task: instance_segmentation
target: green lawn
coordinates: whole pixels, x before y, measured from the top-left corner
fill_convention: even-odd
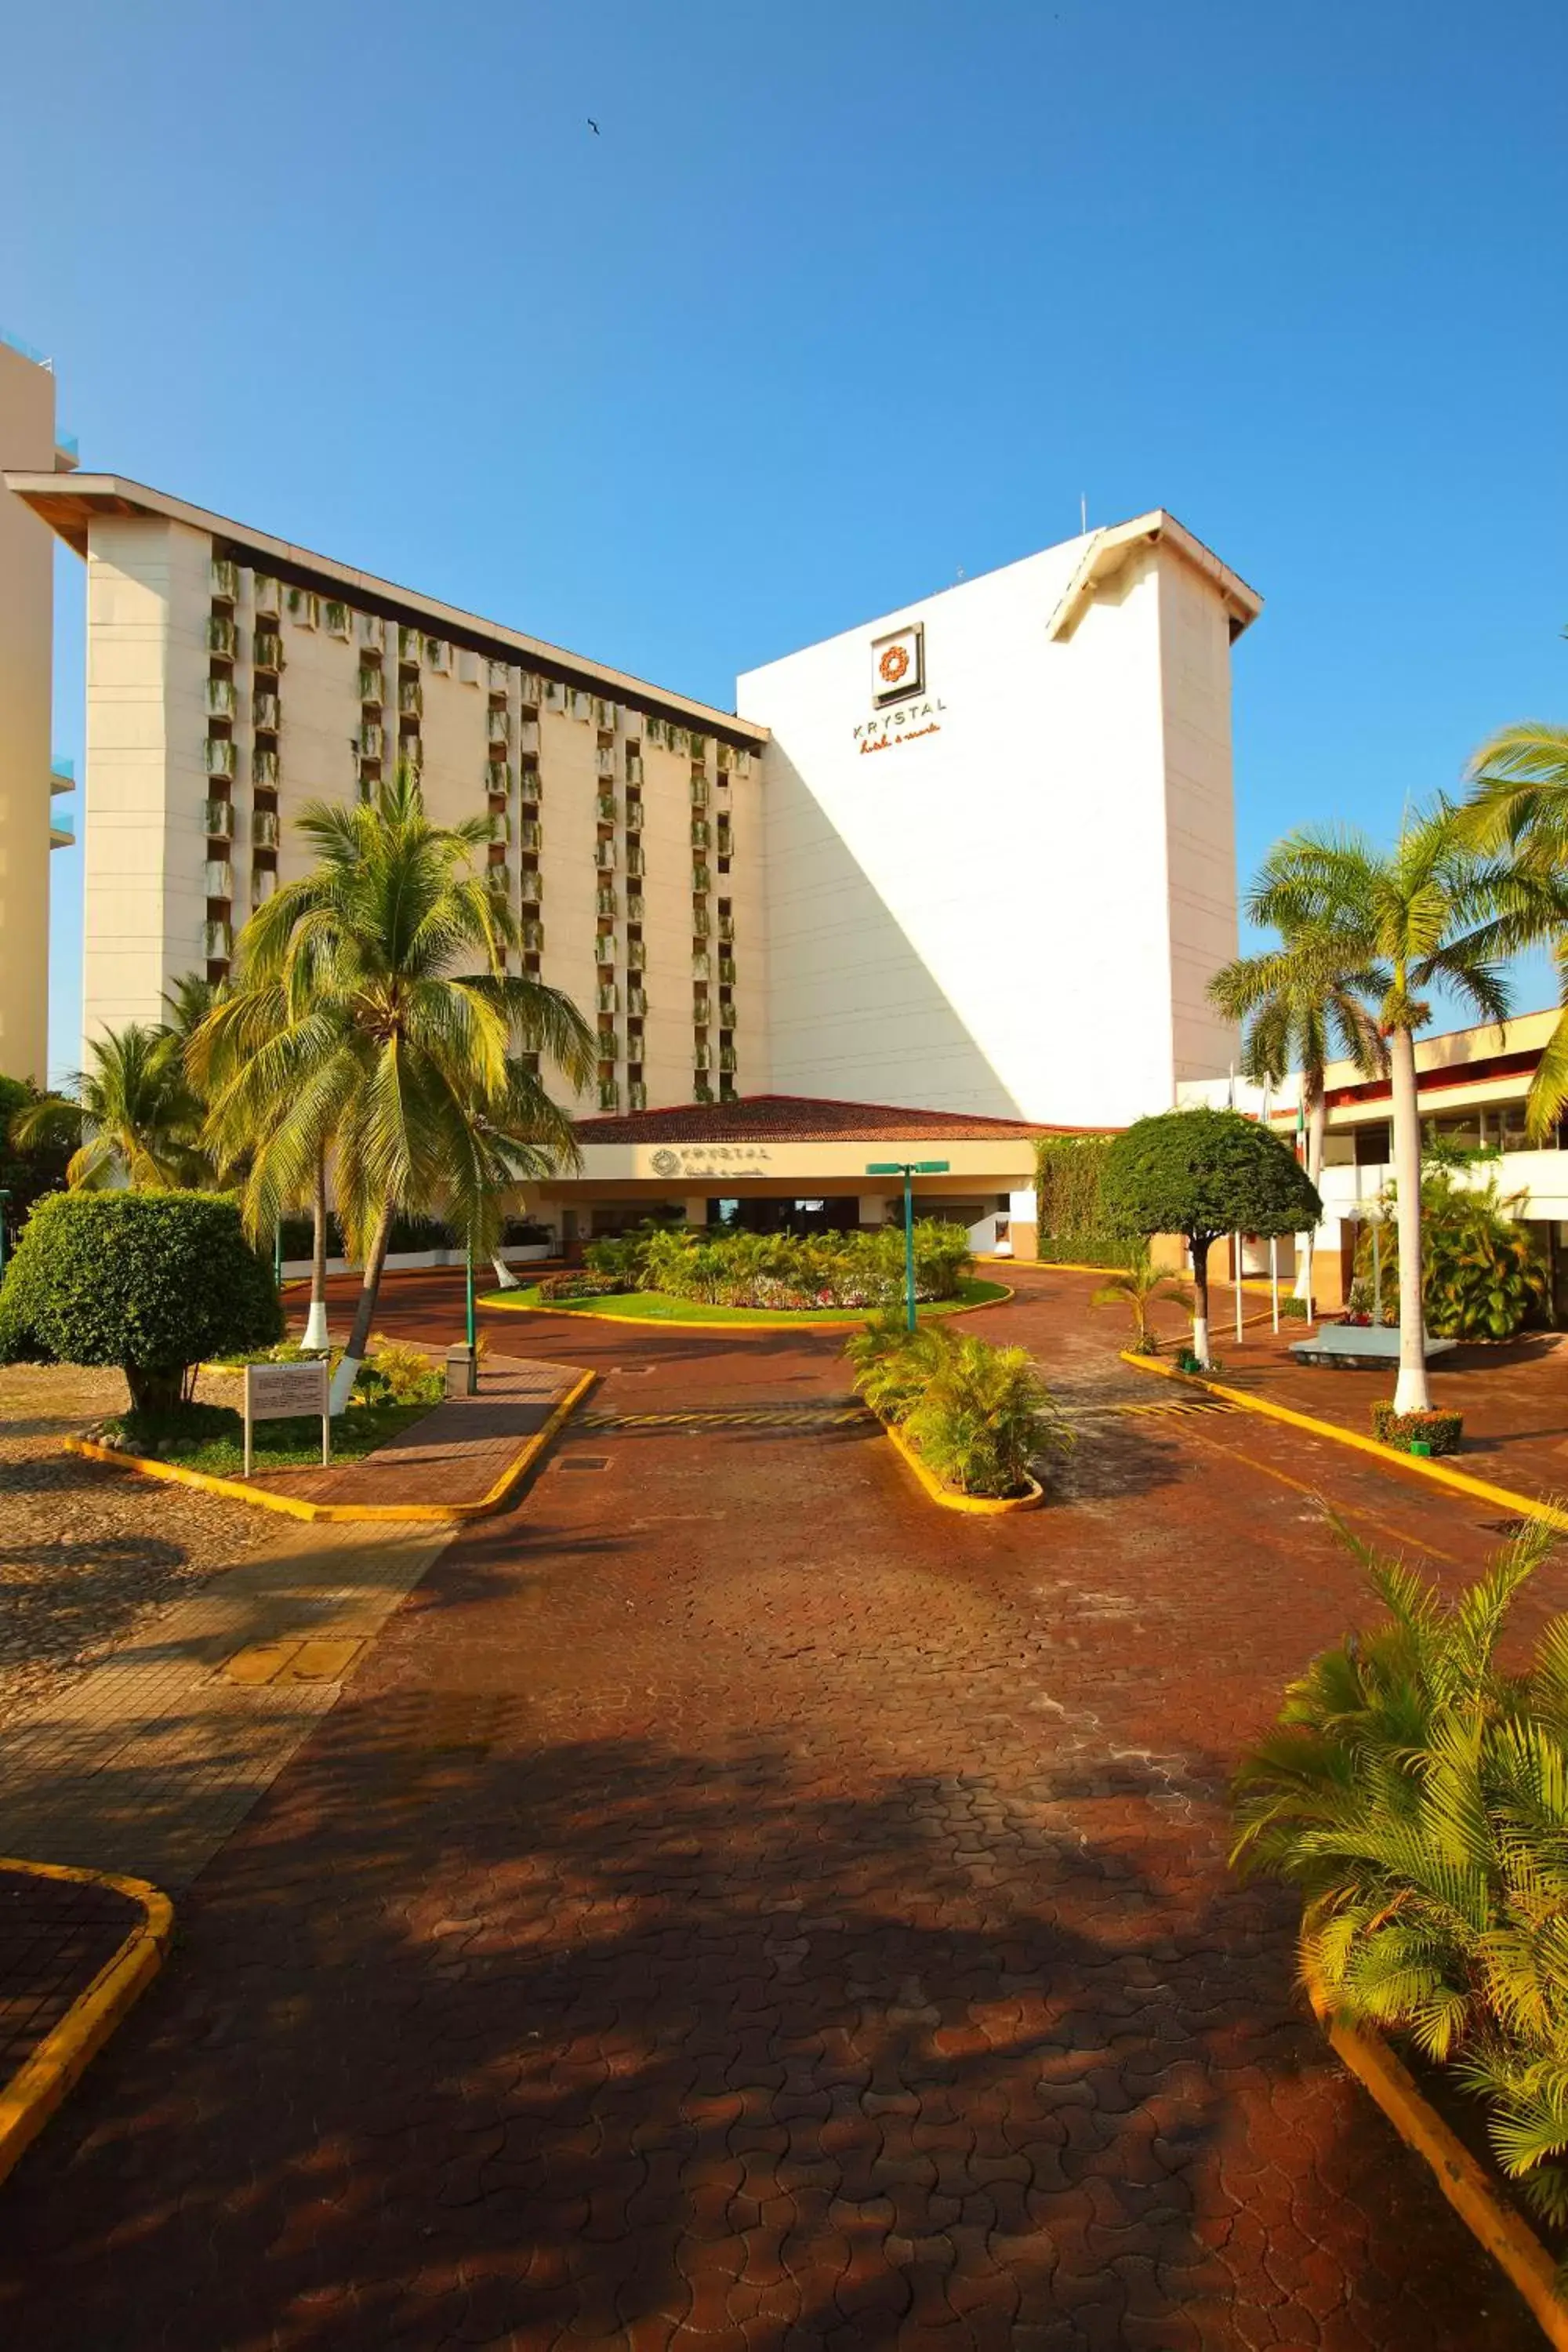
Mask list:
[[[834,1325],[866,1319],[849,1308],[773,1310],[722,1307],[653,1292],[631,1292],[576,1299],[541,1300],[537,1284],[516,1291],[486,1293],[483,1305],[514,1310],[541,1307],[548,1311],[645,1321],[721,1325],[758,1328],[788,1328],[816,1324]],[[995,1302],[1008,1296],[1006,1285],[966,1278],[953,1299],[923,1305],[918,1310],[922,1319]]]
[[[170,1416],[125,1415],[106,1427],[131,1436],[139,1451],[211,1475],[237,1478],[243,1476],[243,1420],[238,1412],[198,1403]],[[434,1410],[431,1402],[353,1407],[331,1423],[331,1461],[335,1464],[361,1458]],[[255,1465],[257,1472],[321,1465],[321,1422],[316,1416],[261,1421],[255,1425]]]

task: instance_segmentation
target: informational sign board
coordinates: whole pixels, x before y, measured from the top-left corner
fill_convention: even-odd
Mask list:
[[[321,1461],[324,1467],[330,1463],[330,1370],[326,1359],[307,1361],[254,1364],[244,1368],[244,1475],[250,1476],[253,1465],[253,1424],[257,1420],[298,1417],[319,1413],[321,1420]]]

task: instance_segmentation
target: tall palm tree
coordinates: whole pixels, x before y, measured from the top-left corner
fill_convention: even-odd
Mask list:
[[[1483,862],[1469,847],[1458,812],[1441,800],[1432,810],[1407,814],[1393,850],[1382,853],[1355,830],[1301,831],[1289,836],[1269,854],[1248,900],[1256,919],[1277,926],[1286,938],[1301,931],[1336,939],[1351,970],[1376,975],[1379,1000],[1371,1010],[1387,1047],[1390,1066],[1399,1254],[1400,1360],[1394,1402],[1400,1412],[1429,1410],[1422,1292],[1421,1150],[1414,1036],[1431,1016],[1427,990],[1444,985],[1489,1024],[1503,1024],[1510,1009],[1510,991],[1500,965],[1540,919],[1543,892],[1507,863]]]
[[[480,1255],[498,1243],[504,1190],[578,1161],[571,1118],[552,1100],[537,1072],[540,1056],[554,1064],[574,1087],[587,1084],[597,1058],[594,1033],[563,992],[506,971],[507,951],[520,944],[516,919],[471,868],[472,853],[489,837],[485,817],[439,828],[426,817],[416,778],[402,770],[364,804],[310,803],[296,822],[320,861],[310,875],[282,888],[252,917],[244,935],[242,971],[255,986],[278,988],[281,1023],[234,1067],[213,1108],[229,1134],[254,1133],[258,1211],[270,1214],[309,1189],[328,1160],[340,1216],[364,1272],[353,1326],[332,1387],[334,1411],[347,1402],[372,1329],[392,1223],[399,1212],[446,1213]],[[221,1006],[211,1018],[219,1036],[226,1019]]]
[[[65,1137],[80,1138],[66,1170],[72,1189],[99,1190],[125,1186],[144,1192],[199,1187],[211,1182],[212,1167],[200,1148],[201,1108],[186,1082],[175,1038],[162,1025],[132,1023],[118,1030],[109,1029],[88,1045],[89,1068],[71,1076],[61,1090],[47,1094],[16,1113],[10,1132],[21,1147]]]
[[[1217,1010],[1233,1021],[1244,1024],[1243,1068],[1247,1078],[1277,1087],[1292,1068],[1300,1072],[1306,1123],[1307,1171],[1314,1186],[1320,1185],[1327,1116],[1325,1072],[1333,1045],[1367,1076],[1383,1075],[1387,1069],[1387,1050],[1362,998],[1386,984],[1380,971],[1357,961],[1353,945],[1331,932],[1295,924],[1284,931],[1280,947],[1232,961],[1212,978],[1208,992]],[[1310,1246],[1298,1271],[1295,1294],[1306,1299],[1311,1287]],[[1247,914],[1258,921],[1256,890],[1247,900]]]
[[[1560,882],[1568,875],[1568,728],[1531,720],[1503,730],[1481,746],[1471,763],[1472,797],[1463,814],[1468,833],[1479,850],[1511,854],[1523,874]],[[1547,1140],[1568,1103],[1568,926],[1548,920],[1538,934],[1550,944],[1557,974],[1562,1016],[1538,1063],[1527,1099],[1527,1128],[1532,1140]]]

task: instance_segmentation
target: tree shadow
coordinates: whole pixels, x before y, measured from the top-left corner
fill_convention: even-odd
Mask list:
[[[988,1766],[859,1777],[788,1715],[743,1737],[551,1737],[502,1655],[473,1687],[353,1688],[192,1895],[173,1965],[7,2189],[0,2312],[29,2347],[182,2345],[321,2352],[392,2344],[712,2344],[760,2352],[901,2344],[1058,2346],[1252,2344],[1263,2309],[1285,2322],[1278,2340],[1510,2352],[1532,2336],[1432,2189],[1346,2084],[1290,1996],[1290,1906],[1229,1883],[1216,1864],[1209,1782],[1129,1757],[1094,1770],[1043,1754],[1032,1786],[1008,1786]]]

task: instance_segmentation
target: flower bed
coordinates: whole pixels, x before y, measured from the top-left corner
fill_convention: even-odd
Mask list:
[[[1462,1440],[1462,1415],[1452,1412],[1423,1411],[1399,1414],[1391,1400],[1376,1402],[1371,1408],[1372,1430],[1379,1442],[1402,1452],[1420,1452],[1435,1456],[1458,1453]]]
[[[626,1292],[645,1291],[697,1304],[775,1313],[878,1309],[903,1297],[906,1281],[905,1240],[898,1229],[806,1236],[647,1224],[635,1234],[590,1243],[584,1254],[586,1268]],[[914,1227],[916,1300],[932,1305],[956,1297],[973,1263],[962,1227],[925,1219]]]

